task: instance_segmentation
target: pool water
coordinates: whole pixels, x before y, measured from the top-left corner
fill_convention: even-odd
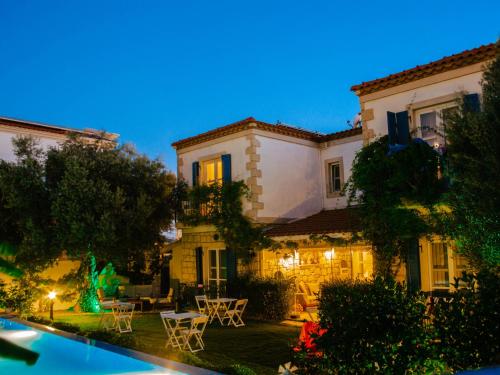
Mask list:
[[[182,369],[187,368],[189,372],[182,372],[157,365],[146,361],[72,339],[40,330],[11,320],[0,318],[0,374],[16,375],[27,374],[43,375],[48,374],[66,374],[70,375],[91,374],[95,375],[114,374],[157,374],[174,375],[207,374],[207,371],[193,367],[193,371],[189,371],[189,366],[178,364]],[[124,354],[130,354],[131,351],[124,350]]]

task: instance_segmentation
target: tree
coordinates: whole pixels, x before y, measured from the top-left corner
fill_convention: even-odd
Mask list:
[[[27,139],[16,141],[18,163],[3,163],[0,178],[0,188],[1,210],[14,218],[10,228],[15,235],[9,235],[7,231],[1,232],[0,241],[10,241],[17,246],[16,260],[18,264],[31,265],[31,259],[39,260],[37,264],[48,265],[64,251],[69,257],[82,261],[78,273],[81,307],[85,310],[95,311],[97,273],[95,267],[98,262],[113,262],[119,270],[144,269],[148,254],[163,241],[162,233],[170,228],[173,219],[174,211],[170,204],[170,194],[175,184],[175,177],[165,169],[162,163],[138,154],[128,146],[112,147],[105,143],[84,143],[81,139],[72,138],[59,147],[43,152]]]
[[[14,148],[17,161],[12,163],[0,160],[0,241],[4,247],[3,256],[15,257],[15,261],[18,267],[34,272],[41,270],[52,262],[57,255],[57,251],[52,248],[50,242],[50,206],[47,187],[44,180],[44,168],[45,156],[34,139],[28,137],[14,138]]]
[[[396,151],[390,150],[388,137],[384,136],[366,146],[357,153],[352,170],[352,175],[346,185],[350,204],[359,204],[359,213],[361,221],[363,238],[371,242],[374,250],[376,273],[386,276],[392,274],[392,265],[395,257],[399,256],[403,259],[407,258],[410,241],[432,231],[432,222],[428,214],[434,210],[443,188],[443,183],[438,178],[439,155],[426,143],[418,139]]]
[[[497,56],[484,73],[482,85],[482,111],[478,111],[465,96],[461,104],[461,110],[452,115],[446,125],[446,131],[448,143],[447,154],[451,184],[449,196],[449,203],[452,208],[450,234],[456,239],[459,251],[465,255],[477,269],[491,269],[500,265],[500,110],[500,49],[497,42]]]

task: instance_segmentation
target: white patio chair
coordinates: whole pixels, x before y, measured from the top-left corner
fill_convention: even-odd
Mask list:
[[[224,316],[222,320],[224,323],[224,320],[228,319],[228,326],[232,324],[234,327],[238,327],[245,326],[245,324],[242,318],[245,309],[248,302],[248,299],[241,299],[236,301],[233,308],[227,311]]]
[[[189,349],[193,353],[204,350],[204,343],[202,337],[208,322],[208,316],[201,316],[192,319],[189,329],[184,329],[180,331],[180,336],[183,343],[182,350]],[[192,338],[196,339],[195,340],[193,345],[191,345]]]
[[[131,322],[132,322],[133,315],[135,304],[131,303],[120,303],[116,308],[116,327],[119,332],[122,333],[132,332]]]
[[[198,308],[199,313],[202,314],[206,315],[210,315],[210,306],[207,300],[207,299],[206,295],[199,295],[194,297]]]

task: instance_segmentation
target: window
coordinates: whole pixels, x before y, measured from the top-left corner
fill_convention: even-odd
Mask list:
[[[436,148],[442,148],[446,146],[445,126],[451,114],[457,109],[456,104],[452,103],[449,103],[416,111],[417,122],[418,122],[417,126],[419,130],[418,136],[422,138],[432,146]]]
[[[438,289],[449,288],[454,282],[454,277],[460,277],[467,268],[467,261],[463,256],[451,250],[450,246],[446,243],[442,242],[431,243],[431,255],[432,287]]]
[[[433,288],[449,288],[449,277],[448,254],[448,249],[446,243],[431,243],[432,268],[432,272]]]
[[[211,293],[216,292],[217,296],[220,294],[224,294],[227,282],[227,255],[225,249],[215,249],[209,250],[209,288]]]
[[[220,158],[209,160],[202,162],[202,184],[211,185],[215,183],[217,184],[222,183],[223,176],[222,169],[222,162]]]
[[[334,197],[339,196],[342,190],[343,186],[343,165],[342,158],[335,159],[331,159],[326,161],[326,168],[327,184],[326,188],[327,193],[327,197]]]

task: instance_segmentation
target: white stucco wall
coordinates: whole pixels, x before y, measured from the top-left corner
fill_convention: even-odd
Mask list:
[[[322,203],[321,176],[319,168],[320,156],[318,145],[306,145],[269,137],[258,135],[257,138],[260,143],[258,150],[260,157],[258,165],[263,174],[258,183],[263,186],[263,193],[259,199],[265,206],[258,213],[258,217],[271,218],[301,218],[316,213],[322,209]]]
[[[351,138],[343,139],[338,142],[330,142],[327,148],[323,148],[320,155],[321,159],[319,166],[322,182],[321,186],[322,190],[323,204],[324,209],[332,209],[345,208],[347,205],[347,198],[344,196],[327,198],[327,180],[328,178],[326,168],[326,160],[342,157],[344,174],[344,183],[350,178],[351,174],[352,165],[357,152],[362,148],[363,144],[361,137],[353,137]]]
[[[31,136],[38,140],[40,146],[47,150],[50,147],[57,146],[61,142],[65,140],[65,136],[59,136],[56,134],[41,132],[32,131],[28,132],[21,129],[14,128],[12,127],[0,126],[0,159],[7,161],[15,161],[15,156],[13,150],[13,146],[12,141],[14,137],[21,136]]]
[[[407,110],[407,106],[416,103],[453,94],[468,93],[481,93],[481,87],[480,83],[482,76],[482,72],[477,72],[436,83],[423,86],[372,100],[368,100],[364,102],[364,110],[373,109],[374,119],[366,122],[367,129],[372,129],[376,138],[387,134],[387,111],[396,112]],[[414,120],[411,119],[410,127],[412,130],[415,126]],[[383,95],[384,91],[380,91],[379,95]]]

